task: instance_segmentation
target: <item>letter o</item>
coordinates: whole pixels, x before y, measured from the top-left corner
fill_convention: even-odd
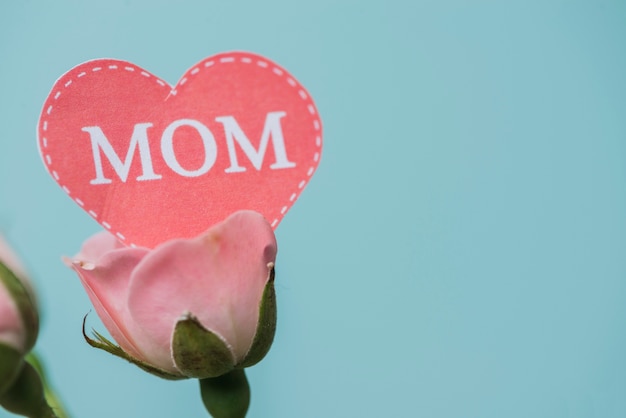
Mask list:
[[[200,122],[192,119],[181,119],[171,123],[163,132],[161,140],[161,151],[165,162],[173,171],[185,177],[195,177],[203,175],[211,169],[216,160],[217,154],[217,147],[214,136],[208,128]],[[188,170],[182,167],[178,161],[174,152],[173,145],[173,137],[175,130],[182,126],[189,126],[195,129],[199,134],[203,142],[205,153],[205,159],[203,165],[199,168],[195,170]]]

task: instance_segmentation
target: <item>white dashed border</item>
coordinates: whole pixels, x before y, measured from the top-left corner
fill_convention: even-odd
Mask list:
[[[126,237],[120,232],[113,231],[111,225],[104,220],[98,220],[98,214],[93,210],[85,207],[85,203],[79,197],[73,197],[69,188],[62,184],[60,177],[56,171],[52,169],[52,157],[44,151],[48,148],[48,140],[46,134],[49,127],[49,118],[51,118],[55,103],[63,95],[63,89],[68,89],[79,79],[89,74],[103,73],[103,70],[115,71],[120,69],[120,65],[124,71],[136,73],[146,78],[152,78],[159,86],[170,89],[169,95],[177,95],[177,88],[186,84],[190,78],[200,73],[201,69],[207,69],[220,64],[226,64],[239,62],[243,64],[255,64],[259,67],[270,70],[275,75],[284,79],[288,85],[294,88],[300,99],[306,102],[306,108],[311,116],[311,120],[315,133],[315,143],[316,149],[310,166],[306,172],[306,176],[298,183],[297,190],[290,195],[289,202],[280,209],[280,214],[273,219],[270,226],[275,229],[278,224],[290,207],[297,199],[318,165],[321,153],[322,139],[321,124],[313,102],[305,90],[284,70],[269,61],[257,55],[240,52],[233,53],[221,54],[202,61],[190,69],[179,81],[176,86],[170,88],[166,82],[138,67],[126,62],[109,59],[101,59],[93,61],[93,66],[87,71],[82,71],[73,78],[65,79],[66,75],[75,72],[76,68],[88,66],[89,62],[80,65],[69,71],[57,81],[46,102],[38,124],[40,128],[38,146],[40,154],[48,171],[66,193],[82,208],[108,230],[117,236],[121,241],[126,242]],[[97,64],[104,61],[117,61],[121,65],[109,64],[105,67]],[[137,247],[132,243],[127,243],[132,247]]]

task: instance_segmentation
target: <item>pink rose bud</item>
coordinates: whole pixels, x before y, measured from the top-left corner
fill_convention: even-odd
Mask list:
[[[272,344],[276,322],[276,308],[273,281],[277,246],[273,230],[261,214],[251,211],[238,211],[196,238],[170,240],[153,249],[125,247],[107,232],[99,233],[87,240],[70,265],[77,273],[103,323],[119,347],[96,332],[96,340],[86,337],[90,344],[123,358],[156,375],[170,379],[215,377],[255,364],[265,356]]]
[[[33,295],[20,262],[4,239],[0,235],[0,395],[7,391],[16,379],[23,366],[23,358],[33,347],[37,338],[39,326],[38,312]]]

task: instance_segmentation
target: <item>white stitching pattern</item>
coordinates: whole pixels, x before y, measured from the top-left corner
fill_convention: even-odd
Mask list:
[[[299,182],[297,192],[291,194],[289,201],[292,206],[306,184],[308,179],[314,172],[320,157],[321,140],[321,136],[317,135],[315,139],[315,144],[318,149],[314,154],[312,164],[308,169],[306,173],[307,177]],[[272,73],[279,77],[283,77],[285,74],[283,70],[277,67],[271,66],[267,61],[256,60],[257,67],[271,69]],[[298,87],[297,81],[290,77],[286,77],[286,81],[291,87],[295,88],[298,95],[304,101],[310,101],[310,99],[304,90]],[[321,127],[319,120],[316,115],[315,107],[311,101],[307,106],[308,111],[313,118],[312,122],[315,131],[319,131]],[[187,75],[180,79],[177,86],[182,86],[187,82],[189,77],[196,75],[200,72],[200,68],[197,66],[190,70]],[[274,228],[287,211],[290,205],[284,205],[280,211],[280,217],[276,217],[271,223],[272,228]],[[151,74],[131,66],[124,66],[124,70],[131,72],[138,70],[141,75],[147,78],[152,78]],[[170,88],[170,94],[175,96],[177,92],[175,88],[171,88],[163,81],[156,77],[153,78],[159,86]],[[229,56],[219,58],[219,63],[231,63],[235,62],[235,57]],[[203,63],[204,68],[212,67],[216,63],[215,59],[210,59]],[[245,64],[252,63],[252,58],[248,57],[242,57],[239,61]],[[44,112],[50,117],[54,107],[51,103]],[[42,127],[43,131],[47,131],[48,127],[48,120],[42,120]],[[59,174],[53,170],[50,172],[57,182],[60,182]],[[106,220],[99,223],[107,229],[111,230],[111,226]],[[86,210],[93,218],[98,219],[98,214],[92,210]],[[118,231],[114,234],[123,241],[126,241],[126,237]],[[50,155],[46,154],[44,157],[49,167],[52,163]],[[75,202],[84,208],[84,202],[78,198],[74,198]],[[102,70],[102,67],[92,67],[91,72],[96,73]],[[107,65],[108,70],[114,70],[118,69],[118,65]],[[65,186],[59,183],[65,192],[70,196],[70,190]],[[73,83],[73,79],[65,82],[64,87],[67,88]],[[53,98],[56,100],[60,97],[62,91],[57,91]],[[79,79],[88,73],[84,71],[75,76]],[[48,145],[47,138],[43,137],[43,145],[46,149]],[[137,246],[132,243],[128,243],[132,248]]]

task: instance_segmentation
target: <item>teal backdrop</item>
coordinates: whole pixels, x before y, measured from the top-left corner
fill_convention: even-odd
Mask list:
[[[63,265],[60,256],[76,254],[84,239],[101,228],[48,177],[37,152],[36,129],[40,109],[56,78],[83,61],[106,56],[131,61],[174,84],[193,63],[220,51],[249,50],[266,56],[290,70],[314,96],[324,123],[325,147],[319,171],[276,231],[279,247],[277,286],[279,314],[275,344],[264,361],[248,371],[253,391],[249,417],[291,418],[402,417],[457,418],[622,418],[626,414],[626,3],[620,0],[430,1],[161,1],[157,0],[57,1],[3,0],[0,9],[0,230],[23,256],[37,287],[44,317],[37,349],[73,418],[206,417],[195,381],[164,382],[83,342],[80,322],[92,308],[75,274]],[[93,311],[87,325],[104,330]]]

